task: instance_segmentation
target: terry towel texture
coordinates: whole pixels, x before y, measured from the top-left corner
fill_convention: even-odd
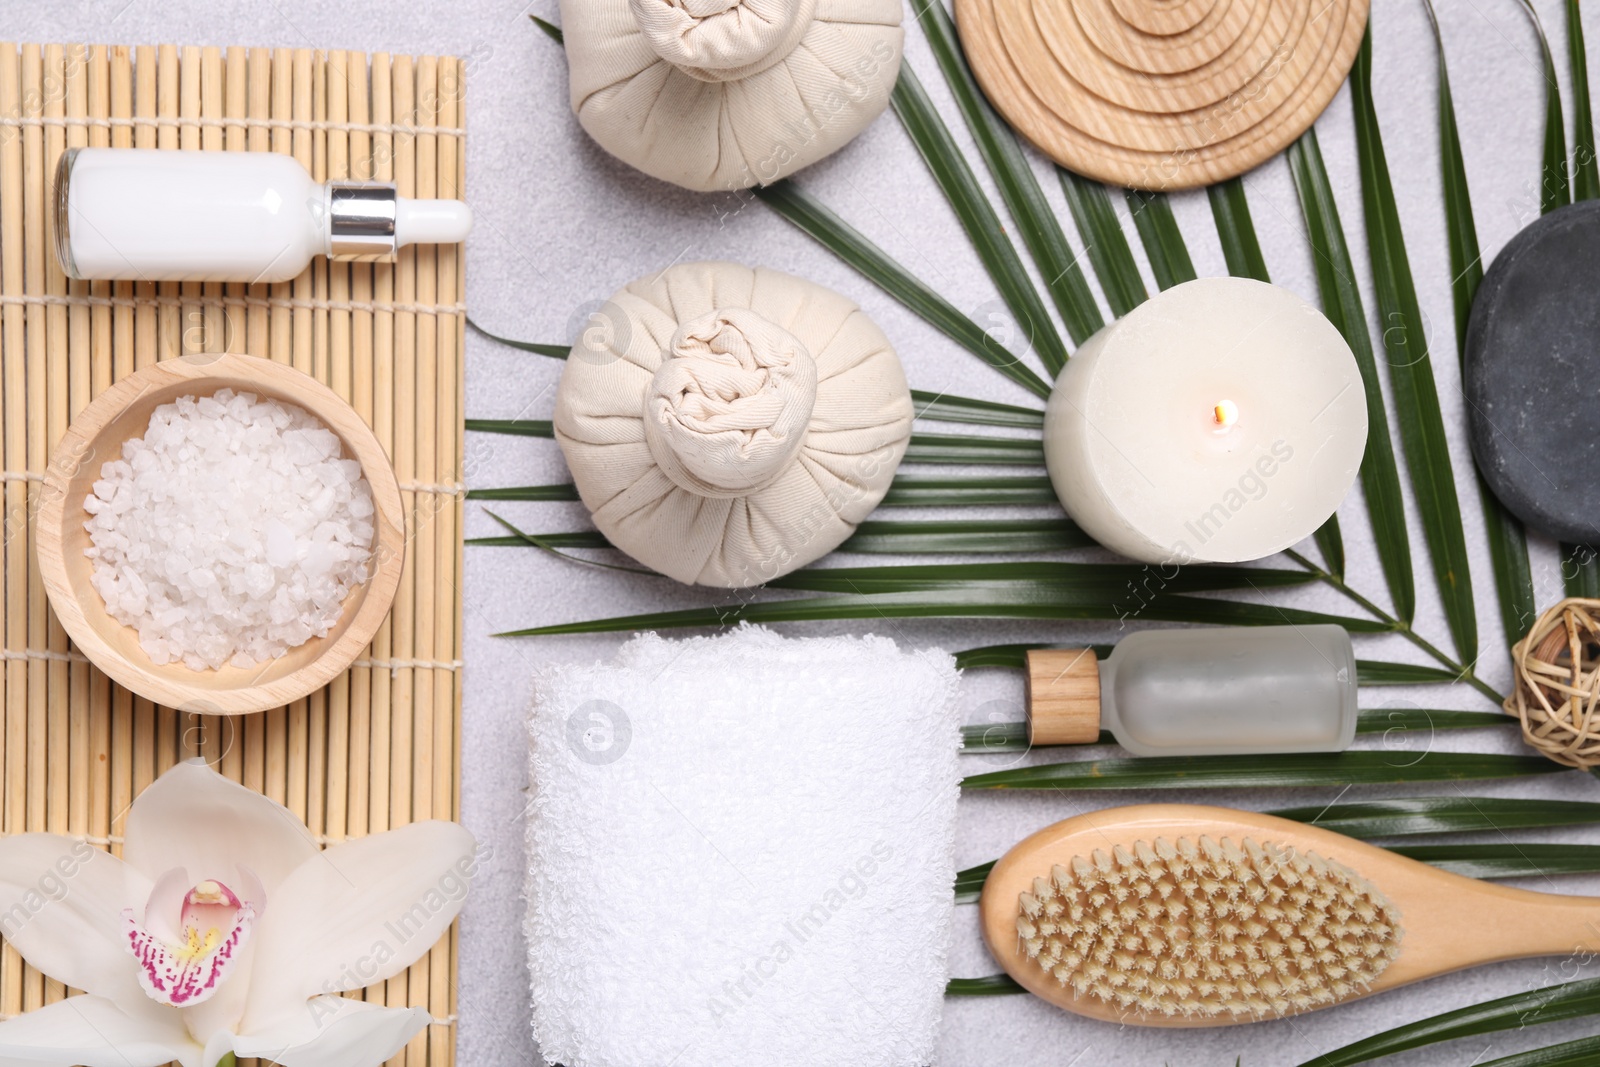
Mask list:
[[[528,935],[535,1035],[547,1062],[574,1067],[816,1067],[922,1067],[934,1057],[951,930],[959,738],[956,667],[947,653],[901,651],[886,637],[791,639],[747,626],[717,637],[670,641],[646,634],[627,643],[612,664],[550,666],[537,672],[530,727],[532,800],[528,830]]]

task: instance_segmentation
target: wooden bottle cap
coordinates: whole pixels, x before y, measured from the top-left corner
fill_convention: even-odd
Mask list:
[[[1242,174],[1282,150],[1308,129],[1338,91],[1356,57],[1366,25],[1370,0],[1041,0],[956,0],[955,14],[962,43],[976,77],[991,102],[1017,130],[1064,167],[1099,180],[1144,189],[1178,189],[1210,184]]]
[[[1046,649],[1029,651],[1027,704],[1030,744],[1039,745],[1094,743],[1099,737],[1101,716],[1099,667],[1096,655],[1091,649]]]

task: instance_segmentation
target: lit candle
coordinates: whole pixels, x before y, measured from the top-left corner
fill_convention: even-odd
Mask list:
[[[1319,310],[1285,289],[1248,279],[1206,278],[1165,290],[1094,336],[1075,353],[1058,380],[1048,406],[1044,438],[1049,475],[1064,507],[1081,527],[1105,547],[1147,563],[1238,562],[1262,558],[1291,547],[1317,530],[1335,511],[1356,478],[1367,440],[1367,410],[1359,370],[1348,344]]]

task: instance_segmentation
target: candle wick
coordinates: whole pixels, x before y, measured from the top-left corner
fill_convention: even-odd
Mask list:
[[[1230,400],[1222,400],[1213,409],[1214,422],[1223,429],[1229,428],[1238,421],[1239,412],[1236,404]]]

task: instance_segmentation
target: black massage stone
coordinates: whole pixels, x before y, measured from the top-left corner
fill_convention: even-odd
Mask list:
[[[1600,544],[1600,201],[1590,200],[1557,209],[1525,228],[1499,253],[1478,291],[1471,311],[1463,376],[1471,445],[1478,466],[1496,497],[1530,528],[1567,542]]]

